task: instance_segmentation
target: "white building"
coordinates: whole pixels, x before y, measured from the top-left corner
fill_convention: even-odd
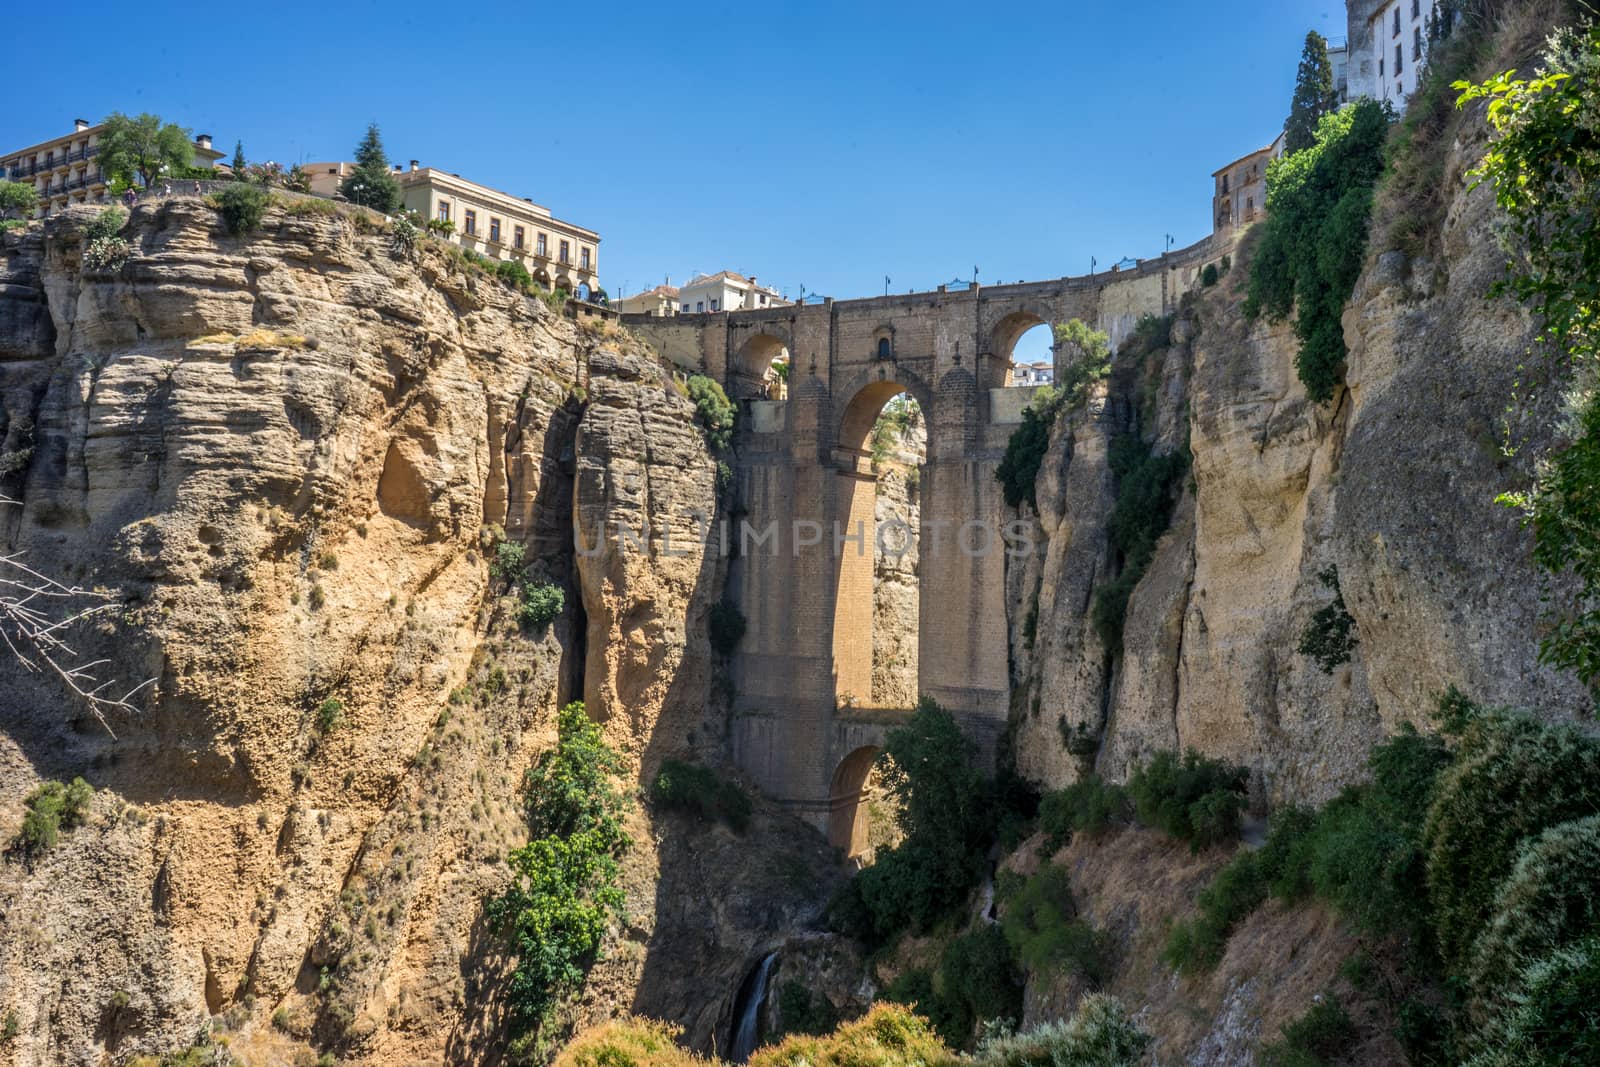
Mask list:
[[[1338,105],[1342,106],[1349,101],[1348,68],[1349,51],[1346,43],[1329,43],[1328,55],[1333,75],[1333,82]]]
[[[1011,386],[1033,386],[1053,384],[1054,378],[1053,364],[1047,362],[1034,362],[1030,363],[1013,363]]]
[[[1419,74],[1425,59],[1431,21],[1435,15],[1435,0],[1347,0],[1347,11],[1349,26],[1347,79],[1350,98],[1364,96],[1393,103],[1402,112],[1417,87]]]
[[[792,303],[781,297],[775,289],[759,286],[754,276],[747,278],[733,271],[722,271],[712,275],[698,275],[679,289],[678,300],[680,314],[712,313],[783,306]]]

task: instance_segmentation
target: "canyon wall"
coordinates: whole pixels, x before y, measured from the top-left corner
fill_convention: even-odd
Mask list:
[[[1046,545],[1008,576],[1013,655],[1015,752],[1022,772],[1042,785],[1061,786],[1093,768],[1116,779],[1153,751],[1189,747],[1251,767],[1258,799],[1321,801],[1362,774],[1369,747],[1407,722],[1426,729],[1435,699],[1452,684],[1481,702],[1531,707],[1558,719],[1583,712],[1589,700],[1577,682],[1537,665],[1543,579],[1530,560],[1531,537],[1495,495],[1525,484],[1552,422],[1549,407],[1511,414],[1515,457],[1499,448],[1517,374],[1535,331],[1518,306],[1485,298],[1503,263],[1492,233],[1493,193],[1463,180],[1485,143],[1481,123],[1469,123],[1446,156],[1442,234],[1425,257],[1375,245],[1343,319],[1349,355],[1347,383],[1327,405],[1311,403],[1294,367],[1298,343],[1288,322],[1246,321],[1242,307],[1247,270],[1236,270],[1184,302],[1166,347],[1116,359],[1110,379],[1082,410],[1058,418],[1038,484],[1038,520]],[[1118,491],[1107,457],[1113,438],[1135,432],[1159,452],[1189,450],[1190,475],[1153,560],[1129,601],[1120,654],[1109,652],[1091,623],[1093,596],[1117,571],[1106,524]],[[1327,673],[1297,649],[1311,617],[1335,597],[1320,576],[1333,567],[1358,641],[1348,662]]]

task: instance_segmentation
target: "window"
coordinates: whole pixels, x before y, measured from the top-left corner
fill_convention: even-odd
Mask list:
[[[710,312],[716,312],[719,310],[719,301],[713,298],[710,302]]]
[[[1380,78],[1386,77],[1385,61],[1381,56],[1379,62],[1379,72]]]
[[[581,247],[580,252],[580,267],[585,270],[589,269],[591,264],[591,250],[587,247]]]
[[[690,305],[687,303],[683,303],[681,307],[681,312],[685,314],[690,312]]]
[[[498,244],[501,240],[501,219],[491,216],[489,226],[489,240],[494,243]]]
[[[525,248],[525,228],[517,225],[514,229],[514,237],[513,242],[516,249],[521,250]]]
[[[1414,62],[1420,63],[1422,59],[1423,43],[1422,31],[1420,27],[1414,28],[1413,41],[1413,53],[1412,58]]]
[[[449,222],[451,215],[451,203],[446,200],[441,200],[438,205],[438,221],[443,222]]]
[[[465,234],[472,235],[476,235],[476,215],[474,210],[466,210],[464,213],[464,224],[463,229]]]
[[[563,264],[570,264],[570,245],[568,241],[562,240],[559,244],[559,262]]]
[[[1397,5],[1394,11],[1392,36],[1398,36],[1401,31],[1401,20],[1402,18],[1400,9]]]
[[[1417,19],[1421,17],[1420,0],[1412,0],[1412,18]]]
[[[538,232],[536,239],[536,255],[543,258],[548,256],[547,243],[547,235],[542,232]]]
[[[1395,68],[1394,73],[1397,78],[1403,73],[1403,47],[1397,43],[1395,46]]]
[[[697,301],[695,309],[697,313],[703,313],[705,309],[703,301]]]
[[[877,358],[881,360],[891,359],[892,354],[891,342],[886,336],[878,339],[877,348]]]

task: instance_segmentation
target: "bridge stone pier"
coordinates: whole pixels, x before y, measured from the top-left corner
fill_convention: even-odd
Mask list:
[[[1010,700],[1005,585],[1009,516],[994,472],[1032,391],[1007,387],[1013,347],[1028,328],[1077,318],[1106,330],[1118,344],[1143,314],[1166,314],[1225,249],[1208,241],[1129,270],[1044,282],[961,289],[675,318],[626,316],[625,323],[683,371],[716,377],[741,408],[736,446],[728,460],[735,474],[737,510],[728,523],[729,594],[749,623],[731,664],[734,687],[733,751],[739,766],[767,795],[791,806],[853,855],[865,841],[860,793],[887,732],[911,710],[871,708],[875,481],[867,439],[884,404],[902,391],[917,399],[926,422],[928,448],[920,477],[918,690],[950,710],[988,762],[1005,727]],[[790,365],[786,399],[769,399],[762,385],[775,358],[785,355]]]

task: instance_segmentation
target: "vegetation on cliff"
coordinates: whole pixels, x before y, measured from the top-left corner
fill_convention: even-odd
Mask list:
[[[1056,417],[1063,411],[1078,410],[1086,404],[1094,387],[1108,376],[1111,358],[1110,340],[1106,333],[1092,329],[1080,320],[1074,319],[1055,328],[1056,345],[1071,358],[1055,386],[1044,386],[1038,389],[1031,404],[1024,410],[1021,423],[1008,440],[1006,451],[996,470],[1008,507],[1019,507],[1024,500],[1036,508],[1035,486]]]
[[[521,1060],[544,1059],[558,1035],[563,998],[578,990],[599,953],[606,926],[623,908],[617,861],[629,844],[620,821],[625,802],[614,781],[624,768],[581,703],[571,703],[559,712],[557,746],[543,754],[525,778],[530,842],[506,857],[513,874],[511,884],[488,904],[487,915],[493,929],[510,937],[517,961],[506,992],[511,1021],[514,1055]]]
[[[1555,357],[1557,378],[1572,378],[1563,446],[1558,447],[1532,489],[1503,498],[1526,512],[1535,533],[1534,560],[1553,574],[1571,573],[1578,579],[1579,592],[1558,611],[1554,627],[1541,644],[1542,661],[1574,672],[1600,693],[1600,494],[1600,394],[1594,387],[1600,372],[1600,231],[1594,222],[1600,209],[1600,28],[1561,31],[1552,41],[1541,76],[1519,80],[1507,71],[1480,85],[1457,81],[1460,105],[1487,98],[1489,121],[1497,136],[1473,173],[1477,180],[1492,182],[1504,221],[1508,254],[1505,276],[1491,292],[1514,297],[1532,309],[1541,329],[1539,340]]]
[[[1176,500],[1175,489],[1190,466],[1186,451],[1156,452],[1138,433],[1120,434],[1111,441],[1108,462],[1117,482],[1117,498],[1107,524],[1109,538],[1120,565],[1116,578],[1096,589],[1092,613],[1093,622],[1105,647],[1114,652],[1120,651],[1128,600],[1154,558],[1157,542],[1168,526]]]
[[[1365,98],[1323,117],[1317,125],[1314,145],[1269,163],[1267,213],[1259,246],[1251,263],[1245,317],[1283,319],[1294,314],[1294,330],[1301,344],[1296,369],[1311,398],[1318,403],[1329,401],[1342,381],[1347,351],[1340,317],[1363,267],[1375,183],[1383,172],[1385,147],[1391,116],[1386,106]]]
[[[1594,1016],[1573,1007],[1583,975],[1594,973],[1593,942],[1600,928],[1600,741],[1571,727],[1545,725],[1518,713],[1479,708],[1453,692],[1441,702],[1436,737],[1405,729],[1373,752],[1370,783],[1351,787],[1318,811],[1290,807],[1273,815],[1265,846],[1237,856],[1201,895],[1197,917],[1172,930],[1167,959],[1182,970],[1213,967],[1235,926],[1270,895],[1291,902],[1314,896],[1332,904],[1369,936],[1394,947],[1404,972],[1391,984],[1403,1042],[1426,1063],[1449,1050],[1457,1059],[1477,1054],[1481,1063],[1504,1062],[1498,1049],[1514,1040],[1524,1062],[1576,1063],[1571,1050],[1595,1047],[1600,1035]]]

